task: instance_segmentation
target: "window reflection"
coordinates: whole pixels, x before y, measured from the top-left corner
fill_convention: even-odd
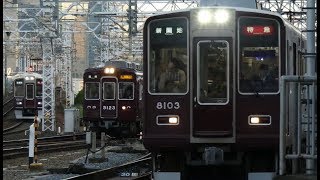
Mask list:
[[[89,82],[85,84],[85,95],[86,99],[99,99],[99,90],[100,86],[99,82]]]
[[[115,83],[113,82],[107,82],[103,83],[103,99],[106,100],[111,100],[115,99]]]
[[[127,99],[132,100],[134,97],[134,84],[131,82],[119,82],[119,99]]]
[[[199,64],[198,70],[198,74],[200,74],[198,80],[200,83],[199,89],[200,93],[200,97],[199,99],[200,103],[228,103],[228,78],[227,80],[228,74],[228,50],[229,46],[227,41],[210,41],[200,41],[198,44],[198,55],[199,59],[197,60]]]
[[[149,79],[148,86],[150,93],[183,94],[187,92],[188,64],[188,59],[187,46],[188,48],[187,24],[188,22],[186,18],[167,18],[169,19],[156,20],[152,21],[149,26],[149,40],[148,75]]]
[[[239,54],[239,71],[238,75],[239,81],[239,89],[240,93],[273,93],[279,91],[279,75],[280,77],[279,68],[279,44],[278,23],[274,20],[262,18],[242,17],[239,20]],[[272,31],[265,33],[261,33],[251,34],[244,31],[240,31],[241,29],[245,29],[245,27],[268,27],[272,29]]]
[[[26,87],[26,98],[29,99],[33,99],[34,97],[34,85],[30,84],[27,84]]]
[[[23,97],[24,95],[24,84],[22,78],[21,80],[19,79],[15,81],[14,94],[16,97]]]

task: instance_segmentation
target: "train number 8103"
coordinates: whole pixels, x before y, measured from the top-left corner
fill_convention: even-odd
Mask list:
[[[156,107],[158,110],[163,109],[179,109],[180,107],[180,106],[179,102],[157,102]]]

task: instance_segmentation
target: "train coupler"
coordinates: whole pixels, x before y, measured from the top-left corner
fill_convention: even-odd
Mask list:
[[[224,153],[223,149],[222,149],[215,147],[206,147],[204,150],[202,157],[204,162],[205,162],[206,165],[213,165],[222,164],[224,161]]]

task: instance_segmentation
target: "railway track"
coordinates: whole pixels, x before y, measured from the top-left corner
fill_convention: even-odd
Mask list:
[[[9,100],[6,100],[3,104],[3,117],[4,117],[11,112],[14,108],[14,101],[15,103],[14,98],[12,94],[8,99]]]
[[[19,122],[15,124],[14,125],[4,129],[3,130],[4,133],[8,132],[16,128],[25,122],[22,121],[20,122]]]
[[[151,179],[151,170],[152,168],[151,153],[149,153],[144,156],[137,159],[124,164],[120,165],[114,167],[96,171],[68,178],[67,179],[67,180],[76,179],[117,179],[121,178],[128,179]]]
[[[3,130],[3,135],[9,135],[18,133],[22,133],[26,131],[27,130],[29,130],[30,126],[33,123],[29,122],[21,121],[19,122],[18,122],[12,126],[9,127]]]
[[[59,136],[42,138],[38,138],[38,153],[57,151],[69,150],[82,148],[86,148],[87,146],[84,139],[84,134],[77,134],[79,135],[75,135]],[[28,155],[29,145],[28,147],[29,140],[28,139],[25,139],[21,140],[3,141],[3,158],[6,159],[14,158]],[[80,140],[75,140],[75,139],[79,139]]]

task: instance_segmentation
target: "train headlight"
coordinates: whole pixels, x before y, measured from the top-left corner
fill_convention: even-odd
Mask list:
[[[113,68],[105,68],[104,71],[106,74],[113,74],[115,71],[115,69]]]
[[[198,11],[196,15],[197,17],[198,22],[203,25],[210,25],[224,24],[228,22],[232,16],[232,12],[230,10],[224,9],[216,9],[212,10],[206,9],[202,9]]]
[[[224,23],[228,21],[229,19],[229,15],[228,11],[221,9],[222,10],[217,10],[214,14],[214,18],[215,22],[220,23]]]
[[[259,121],[259,117],[251,117],[250,119],[250,123],[253,124],[257,124],[261,121]]]
[[[17,105],[22,105],[22,102],[17,102]]]
[[[25,79],[28,80],[34,80],[34,77],[32,76],[26,76]]]
[[[210,11],[205,9],[204,9],[200,11],[199,10],[197,17],[198,15],[198,21],[202,24],[206,24],[210,22],[211,20],[212,15]]]
[[[249,125],[271,125],[271,116],[269,115],[251,115],[248,117],[249,121]]]
[[[176,117],[169,117],[169,123],[172,124],[177,124],[178,122],[178,118]]]
[[[158,116],[157,117],[157,125],[178,125],[179,123],[179,116],[175,115],[160,115]]]
[[[42,105],[42,101],[41,103],[40,101],[36,104],[41,105]]]
[[[122,106],[122,110],[130,109],[132,107],[130,106]]]

